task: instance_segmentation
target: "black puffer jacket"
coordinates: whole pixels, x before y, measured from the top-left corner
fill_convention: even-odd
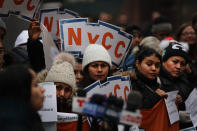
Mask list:
[[[192,86],[186,78],[185,76],[181,76],[177,78],[172,77],[167,71],[164,67],[162,67],[160,73],[160,78],[162,86],[162,87],[160,88],[166,92],[168,92],[176,90],[180,91],[177,93],[182,97],[183,101],[185,101],[189,95],[193,88],[192,87]]]
[[[158,84],[156,78],[155,80],[151,80],[145,77],[137,70],[136,71],[136,77],[131,77],[131,82],[133,90],[137,90],[138,91],[142,94],[143,98],[143,101],[141,109],[151,109],[161,98],[155,91],[161,86]]]

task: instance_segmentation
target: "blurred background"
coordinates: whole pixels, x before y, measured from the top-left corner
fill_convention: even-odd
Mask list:
[[[129,24],[135,24],[140,26],[143,28],[148,23],[154,19],[154,17],[157,17],[158,13],[162,15],[166,16],[170,19],[172,23],[174,28],[176,28],[181,24],[188,21],[191,21],[192,17],[192,13],[197,12],[197,0],[44,0],[44,4],[43,4],[42,8],[46,8],[51,7],[58,6],[62,8],[66,8],[74,11],[78,13],[79,13],[80,16],[85,17],[90,17],[92,21],[97,21],[95,20],[99,19],[99,14],[101,18],[102,13],[106,13],[104,17],[109,17],[109,22],[113,24],[117,24],[117,25],[126,23]]]
[[[192,20],[192,16],[197,10],[197,0],[43,0],[43,3],[40,9],[53,8],[68,9],[78,13],[82,17],[88,17],[90,22],[96,22],[100,19],[101,20],[124,28],[127,24],[128,25],[134,24],[140,26],[143,30],[150,26],[154,19],[161,15],[168,17],[173,26],[173,31],[176,31],[181,24]],[[4,41],[4,45],[10,50],[14,45],[16,38],[22,30],[27,29],[29,25],[29,21],[27,21],[20,19],[16,16],[13,16],[2,19],[6,22],[7,30],[7,34]],[[14,25],[13,23],[14,20]]]

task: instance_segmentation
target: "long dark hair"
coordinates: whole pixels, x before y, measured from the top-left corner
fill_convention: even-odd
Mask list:
[[[29,70],[29,69],[21,65],[14,65],[16,66],[12,66],[8,67],[1,72],[0,73],[0,106],[1,104],[0,113],[0,121],[1,125],[0,130],[6,130],[10,131],[12,130],[19,131],[30,130],[34,128],[35,120],[39,117],[33,109],[31,103],[31,91],[32,75]]]
[[[30,103],[31,93],[31,88],[32,76],[29,71],[29,69],[21,65],[14,65],[16,66],[11,66],[7,68],[1,72],[0,73],[0,86],[1,84],[0,93],[0,97],[6,97],[13,98],[17,100],[23,100],[27,103]]]
[[[161,56],[158,52],[151,48],[147,47],[143,47],[137,52],[136,56],[136,60],[138,60],[140,64],[146,57],[148,57],[152,55],[155,55],[158,59],[159,57],[160,62],[161,60]]]

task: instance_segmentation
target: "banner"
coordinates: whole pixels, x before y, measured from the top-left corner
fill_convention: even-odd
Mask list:
[[[41,24],[42,23],[47,29],[49,33],[50,32],[54,40],[56,40],[59,36],[59,19],[66,19],[73,18],[77,18],[80,16],[77,13],[66,9],[63,11],[59,11],[59,9],[57,8],[55,9],[44,9],[40,10],[40,16],[39,20]]]
[[[76,18],[72,19],[66,19],[60,20],[60,36],[62,44],[62,50],[70,52],[76,55],[82,56],[86,47],[90,44],[99,44],[105,47],[106,51],[107,50],[111,57],[113,65],[118,66],[120,66],[124,59],[124,58],[128,52],[129,48],[130,48],[133,37],[129,34],[125,32],[121,31],[120,27],[104,22],[100,21],[97,22],[99,23],[88,23],[88,19],[86,18]]]
[[[3,17],[8,17],[10,13],[11,14],[14,14],[22,16],[24,18],[29,20],[32,19],[35,15],[37,9],[41,3],[42,0],[0,0],[0,16]]]
[[[151,109],[145,109],[141,110],[142,118],[142,122],[140,126],[140,128],[146,129],[144,130],[147,131],[159,131],[157,130],[162,131],[179,131],[179,122],[175,122],[175,123],[171,125],[168,117],[168,113],[166,107],[165,101],[162,99]]]
[[[102,84],[98,81],[85,88],[85,89],[87,93],[86,95],[88,99],[89,98],[94,94],[96,93],[99,94],[105,95],[107,97],[111,95],[114,95],[118,97],[123,99],[125,103],[126,101],[127,103],[127,96],[131,90],[132,88],[130,82],[130,77],[128,76],[111,76],[113,77],[108,77],[106,82]]]

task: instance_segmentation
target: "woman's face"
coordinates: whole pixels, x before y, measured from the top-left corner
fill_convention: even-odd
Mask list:
[[[136,62],[136,66],[140,73],[146,77],[147,78],[152,80],[156,79],[157,75],[158,76],[160,69],[160,59],[153,54],[153,55],[146,57],[140,62],[142,63],[139,63],[138,59]]]
[[[172,77],[179,77],[184,71],[186,67],[186,62],[184,58],[180,56],[173,56],[169,58],[168,59],[168,60],[162,63],[163,67],[170,73]]]
[[[56,96],[60,98],[70,99],[69,98],[71,97],[72,89],[69,85],[59,82],[55,82],[56,88]]]
[[[100,61],[95,61],[97,62],[93,62],[89,64],[88,69],[89,75],[91,79],[95,81],[100,80],[101,82],[106,80],[107,76],[109,72],[109,65],[107,63]]]
[[[182,31],[180,39],[181,42],[186,42],[190,45],[191,45],[195,44],[196,40],[196,36],[195,31],[192,27],[193,26],[188,26]]]
[[[36,111],[42,108],[44,99],[44,91],[45,91],[43,87],[39,85],[38,86],[36,74],[33,70],[30,70],[31,75],[32,73],[32,78],[31,93],[31,103],[33,107]]]

